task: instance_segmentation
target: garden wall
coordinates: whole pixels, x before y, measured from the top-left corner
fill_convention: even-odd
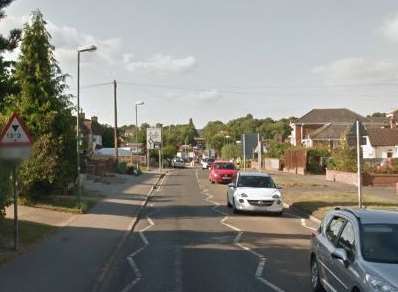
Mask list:
[[[357,173],[349,172],[345,172],[332,170],[326,169],[326,180],[328,181],[339,182],[357,186]]]
[[[269,170],[280,170],[281,168],[281,164],[279,159],[271,158],[265,158],[263,161],[263,168]]]
[[[368,185],[375,186],[396,186],[398,182],[398,174],[367,174],[363,176],[363,185],[368,186]]]

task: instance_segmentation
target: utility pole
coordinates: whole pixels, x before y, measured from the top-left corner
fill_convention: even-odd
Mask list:
[[[244,172],[246,169],[246,143],[245,134],[242,135],[243,149],[243,156]]]
[[[12,191],[14,206],[14,249],[17,251],[19,247],[19,230],[18,211],[18,202],[16,186],[16,165],[17,164],[13,165],[12,176]]]
[[[362,208],[362,196],[361,177],[361,145],[360,128],[360,124],[358,120],[356,122],[356,126],[357,146],[357,175],[358,195],[358,207],[361,208]]]
[[[116,80],[113,81],[114,89],[114,144],[116,161],[116,165],[118,165],[119,160],[118,145],[118,133],[117,114],[117,84]]]

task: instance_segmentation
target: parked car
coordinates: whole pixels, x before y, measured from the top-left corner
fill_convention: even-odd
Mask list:
[[[230,162],[226,161],[217,160],[212,163],[211,168],[209,174],[209,181],[212,183],[230,183],[234,177],[237,173],[237,170],[234,164]]]
[[[211,158],[205,158],[201,160],[202,169],[207,169],[211,168],[211,166],[214,162],[215,160]]]
[[[172,159],[171,166],[174,168],[183,168],[185,167],[185,163],[183,159],[178,157],[176,157]]]
[[[311,266],[311,276],[313,291],[356,291],[360,292],[373,291],[398,291],[398,212],[358,209],[343,209],[337,208],[328,213],[322,222],[318,231],[313,236],[310,262]]]
[[[266,212],[275,213],[282,216],[283,210],[283,204],[281,188],[276,185],[270,175],[264,173],[254,172],[239,172],[232,182],[228,185],[227,196],[227,206],[233,208],[234,213],[238,213],[240,211],[245,211]]]

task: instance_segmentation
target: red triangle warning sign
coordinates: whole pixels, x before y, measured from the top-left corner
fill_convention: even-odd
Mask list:
[[[23,122],[15,112],[9,120],[7,124],[1,132],[0,135],[0,147],[9,147],[28,146],[32,144],[32,139]]]

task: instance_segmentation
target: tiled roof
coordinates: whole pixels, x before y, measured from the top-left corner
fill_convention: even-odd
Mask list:
[[[310,134],[310,138],[314,140],[338,140],[340,139],[349,131],[350,127],[349,125],[345,125],[329,123],[318,129],[312,133]]]
[[[368,129],[368,134],[370,142],[372,146],[398,146],[398,128],[381,128],[379,129]]]
[[[368,120],[366,118],[352,111],[345,108],[334,108],[330,109],[314,109],[309,112],[297,120],[297,123],[317,124],[330,123],[352,123],[357,120],[364,122]]]

